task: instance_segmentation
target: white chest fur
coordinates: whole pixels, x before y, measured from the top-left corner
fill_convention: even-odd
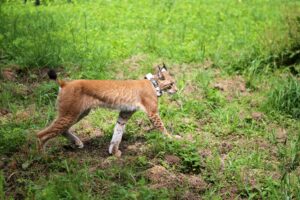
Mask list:
[[[102,103],[98,106],[103,107],[119,110],[122,111],[134,111],[139,110],[139,106],[134,105],[122,104],[119,105],[113,104]]]

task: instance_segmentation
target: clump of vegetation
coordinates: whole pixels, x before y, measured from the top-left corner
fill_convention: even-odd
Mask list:
[[[1,125],[0,130],[0,154],[7,153],[11,153],[15,151],[25,142],[26,134],[24,134],[25,131],[20,127],[19,127],[15,124],[10,124],[6,125]]]
[[[177,155],[182,161],[181,165],[179,170],[186,173],[193,173],[197,174],[201,172],[202,161],[198,151],[197,150],[197,145],[198,144],[179,141],[166,141],[159,135],[152,135],[151,137],[150,135],[149,145],[151,145],[151,149],[152,153],[156,154],[162,157],[166,154],[170,154]]]
[[[289,77],[285,79],[280,81],[271,90],[268,99],[268,105],[267,106],[273,110],[276,110],[289,115],[294,118],[300,119],[300,86],[299,81],[295,78]]]
[[[83,179],[85,178],[81,176],[70,177],[72,176],[66,176],[62,178],[55,177],[51,177],[51,180],[47,182],[47,185],[42,188],[33,188],[33,190],[36,190],[36,195],[35,197],[42,200],[59,199],[82,199],[87,200],[92,198],[92,196],[87,193],[83,192],[84,182],[84,181],[88,181]]]

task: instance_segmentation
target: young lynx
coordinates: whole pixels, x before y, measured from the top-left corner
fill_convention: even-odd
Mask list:
[[[58,115],[51,125],[38,133],[37,135],[39,142],[39,148],[44,149],[46,142],[50,139],[60,134],[61,134],[67,138],[79,148],[83,148],[83,143],[79,138],[69,131],[70,127],[79,121],[89,113],[91,109],[98,106],[111,108],[120,110],[119,116],[115,126],[113,136],[109,148],[109,153],[119,156],[122,155],[119,146],[125,129],[125,125],[134,112],[140,109],[146,113],[154,126],[156,128],[166,135],[170,136],[164,126],[158,112],[158,96],[161,96],[163,91],[172,94],[176,93],[177,89],[174,80],[167,70],[165,65],[161,68],[159,66],[157,75],[147,74],[144,80],[76,80],[68,82],[57,79],[56,71],[50,70],[48,73],[50,79],[56,80],[60,87],[57,101],[58,109]]]

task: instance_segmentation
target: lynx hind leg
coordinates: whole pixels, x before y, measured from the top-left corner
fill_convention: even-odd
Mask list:
[[[84,144],[83,143],[78,137],[68,130],[64,132],[63,135],[65,137],[78,148],[80,149],[84,147]]]
[[[43,130],[38,133],[37,135],[39,142],[39,150],[45,150],[45,146],[48,141],[56,136],[65,132],[71,127],[76,120],[76,117],[70,116],[64,116],[62,117],[58,117],[50,126]]]
[[[121,142],[123,134],[125,131],[125,126],[127,122],[134,113],[134,111],[129,112],[123,111],[122,110],[119,114],[119,115],[118,119],[114,128],[114,131],[111,142],[110,143],[109,149],[109,153],[119,157],[121,156],[121,151],[119,150],[119,146]]]
[[[64,132],[63,131],[63,136],[66,138],[78,148],[83,148],[84,146],[83,142],[81,141],[79,137],[78,137],[73,133],[69,130],[68,130]],[[80,115],[76,121],[76,123],[78,122],[89,114],[91,109],[88,109],[86,110],[80,114]]]
[[[150,120],[154,127],[164,134],[165,135],[170,138],[172,137],[168,132],[166,128],[165,128],[163,123],[158,113],[159,112],[149,112],[147,113]]]

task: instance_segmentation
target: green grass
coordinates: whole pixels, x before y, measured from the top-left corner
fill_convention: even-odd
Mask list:
[[[31,1],[25,5],[21,1],[0,3],[0,168],[0,198],[16,199],[215,199],[296,199],[300,195],[299,136],[299,76],[292,72],[292,68],[299,72],[299,15],[300,5],[298,1],[268,0],[244,1],[168,1],[102,1],[55,1],[42,1],[42,6],[35,7]],[[86,118],[74,126],[74,131],[86,142],[83,150],[73,150],[63,147],[69,142],[59,137],[49,143],[47,153],[43,156],[37,151],[35,134],[49,124],[56,117],[55,102],[58,90],[56,83],[48,80],[46,74],[47,68],[56,68],[60,78],[69,80],[78,78],[95,79],[142,79],[146,73],[154,72],[156,65],[163,62],[167,63],[169,70],[174,74],[179,91],[173,96],[163,95],[159,100],[159,111],[166,127],[172,134],[182,136],[183,140],[168,140],[152,128],[144,112],[136,112],[128,123],[121,147],[122,158],[111,157],[107,151],[118,112],[97,108]],[[169,175],[160,180],[153,180],[147,173],[153,166],[163,166]],[[201,187],[197,181],[191,182],[196,177],[207,184]],[[11,71],[16,78],[8,79],[6,70]],[[168,160],[168,155],[177,158],[175,164]]]
[[[276,0],[271,4],[265,1],[249,2],[242,2],[230,1],[224,4],[219,1],[212,1],[205,3],[198,1],[183,2],[163,1],[158,2],[152,1],[142,1],[138,3],[129,3],[121,1],[105,2],[106,1],[67,4],[53,3],[49,6],[34,7],[30,4],[25,5],[12,3],[1,5],[1,47],[8,62],[12,61],[24,67],[31,67],[71,65],[82,66],[87,71],[83,76],[92,77],[97,70],[100,75],[112,62],[121,60],[138,53],[145,53],[152,56],[171,59],[175,62],[201,62],[209,57],[217,66],[233,69],[241,69],[255,65],[252,60],[267,59],[270,53],[277,52],[282,48],[289,45],[290,41],[286,41],[287,27],[282,16],[282,9],[293,5],[291,1],[284,6],[280,0]],[[272,34],[268,33],[271,28]]]
[[[280,112],[285,113],[299,120],[300,116],[300,87],[299,80],[296,79],[292,77],[285,77],[285,78],[275,85],[269,95],[267,104],[273,109],[271,110],[276,110]]]
[[[5,197],[4,183],[5,179],[3,175],[3,173],[1,170],[0,175],[0,196],[3,200]]]

